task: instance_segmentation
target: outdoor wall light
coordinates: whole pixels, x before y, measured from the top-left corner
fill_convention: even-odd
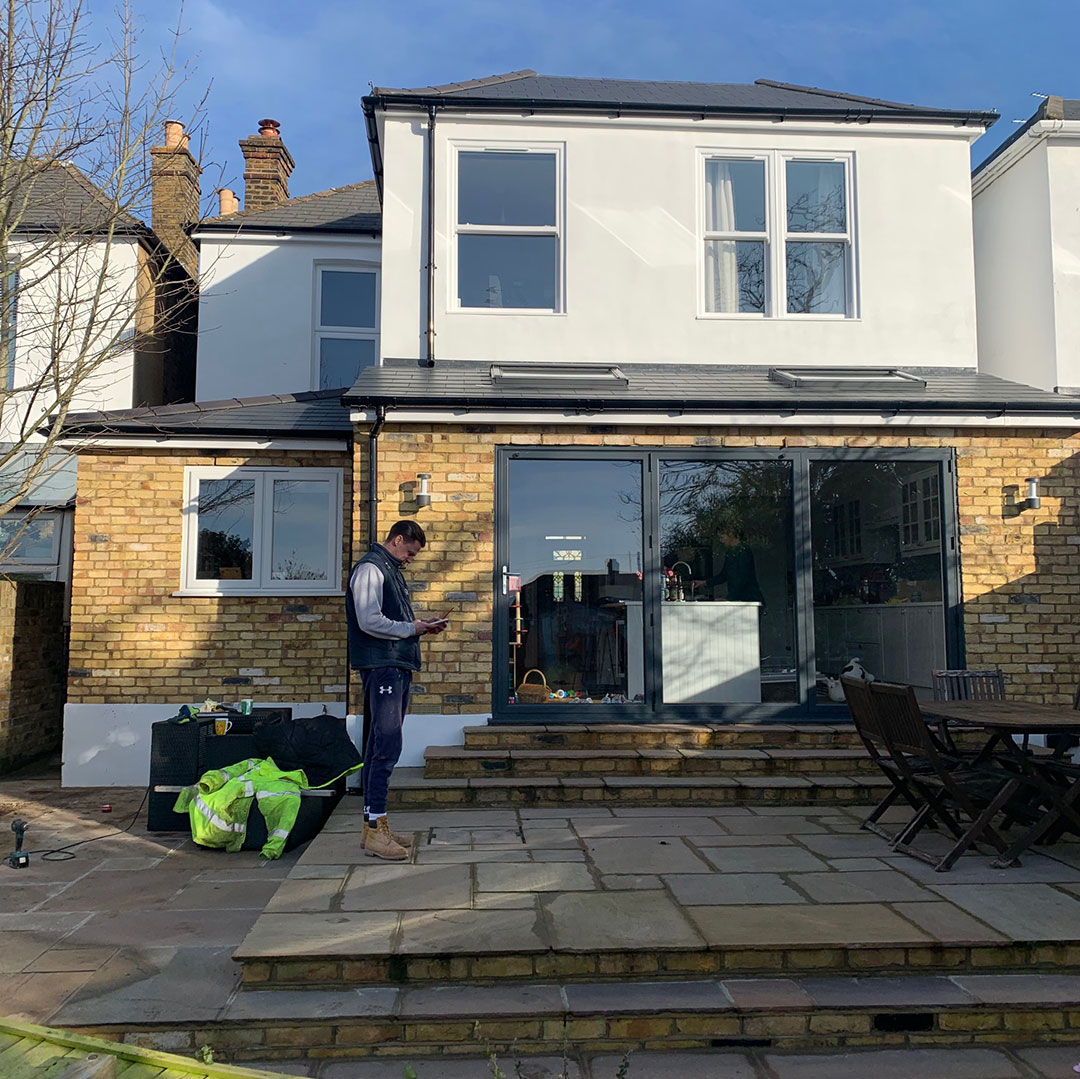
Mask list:
[[[431,478],[431,474],[420,473],[416,475],[420,485],[419,490],[414,497],[418,508],[422,508],[430,506],[432,501],[428,486],[428,482]]]
[[[1031,477],[1026,480],[1027,488],[1027,498],[1019,504],[1021,511],[1041,508],[1041,499],[1038,492],[1038,478]]]

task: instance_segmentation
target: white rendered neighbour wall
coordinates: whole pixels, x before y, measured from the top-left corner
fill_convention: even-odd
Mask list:
[[[738,125],[701,122],[560,119],[545,116],[471,119],[442,113],[436,124],[436,351],[441,359],[471,359],[771,364],[975,366],[976,350],[969,160],[970,130],[940,126],[883,127],[839,123],[808,128],[794,122]],[[854,154],[854,214],[858,318],[702,318],[702,153],[779,151],[803,155]],[[565,314],[455,311],[450,303],[453,211],[453,144],[466,139],[483,146],[556,142],[562,147],[565,171]],[[384,181],[382,355],[393,357],[423,356],[424,294],[425,119],[391,112],[383,124]]]
[[[379,242],[368,237],[255,234],[236,236],[219,233],[204,233],[200,238],[200,297],[196,400],[205,401],[279,393],[293,393],[317,388],[314,359],[315,274],[317,265],[335,263],[379,269]]]
[[[977,292],[979,367],[984,372],[1047,389],[1062,384],[1057,371],[1058,344],[1055,331],[1055,289],[1051,243],[1051,205],[1046,142],[1042,142],[979,191],[979,176],[973,206]]]
[[[1053,264],[1053,302],[1056,343],[1056,385],[1073,389],[1080,388],[1080,139],[1054,137],[1048,144],[1049,194]]]
[[[70,409],[74,412],[132,407],[134,352],[127,342],[133,336],[138,262],[138,243],[118,238],[108,245],[79,244],[57,274],[29,266],[20,273],[19,293],[16,303],[15,388],[25,390],[5,401],[0,427],[0,441],[19,440],[21,429],[31,432],[57,402],[47,388],[32,401],[34,387],[43,381],[46,388],[52,372],[57,369],[64,384],[74,386]],[[84,365],[85,375],[73,376],[76,361]],[[28,247],[19,241],[13,246],[16,257]],[[55,333],[64,344],[54,352]],[[83,341],[89,327],[89,344]],[[7,372],[6,356],[1,370]],[[27,280],[38,281],[28,288]]]

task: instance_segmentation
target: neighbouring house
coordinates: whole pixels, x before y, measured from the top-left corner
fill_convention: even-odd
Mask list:
[[[1080,287],[1077,268],[1080,255],[1080,101],[1049,95],[1030,118],[976,168],[973,177],[973,196],[980,367],[985,371],[1064,393],[1080,393]]]
[[[412,516],[428,530],[429,547],[410,571],[420,609],[451,613],[451,631],[425,646],[425,670],[414,690],[414,738],[448,743],[471,724],[772,719],[830,722],[845,714],[828,696],[827,681],[855,656],[873,673],[927,688],[937,666],[1002,666],[1019,698],[1064,700],[1080,677],[1074,646],[1078,400],[979,367],[969,149],[996,114],[915,106],[761,80],[748,86],[553,78],[527,71],[440,87],[375,90],[363,101],[381,211],[375,322],[361,290],[333,281],[330,320],[322,309],[324,266],[300,224],[271,216],[302,204],[323,220],[320,196],[219,218],[225,236],[248,216],[282,232],[248,237],[258,256],[219,256],[237,284],[216,294],[225,341],[212,377],[203,363],[212,320],[201,318],[200,387],[214,385],[215,405],[82,417],[76,580],[64,781],[143,782],[149,721],[184,700],[231,694],[331,708],[358,701],[346,688],[341,598],[348,564],[397,517]],[[297,246],[294,295],[278,282],[261,308],[243,287]],[[341,369],[360,369],[351,388],[320,390],[336,334],[353,343]],[[223,369],[269,372],[253,397]],[[134,493],[122,473],[145,477]]]
[[[151,149],[151,228],[94,185],[73,163],[61,162],[12,178],[5,202],[13,229],[7,253],[11,264],[21,267],[10,274],[0,438],[0,497],[24,486],[23,479],[31,470],[37,474],[17,506],[0,520],[0,572],[10,577],[68,581],[70,576],[72,519],[76,485],[76,460],[70,453],[48,452],[43,459],[35,431],[49,409],[118,409],[194,398],[197,254],[185,230],[199,217],[199,168],[180,122],[167,121],[162,145]]]

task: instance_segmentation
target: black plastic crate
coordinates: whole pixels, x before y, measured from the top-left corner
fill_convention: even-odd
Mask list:
[[[163,721],[151,725],[150,790],[148,798],[147,827],[148,831],[189,831],[188,815],[172,813],[177,794],[169,792],[158,793],[153,789],[157,786],[187,786],[196,782],[200,774],[200,759],[203,742],[207,732],[212,736],[213,720],[195,718],[183,723]]]

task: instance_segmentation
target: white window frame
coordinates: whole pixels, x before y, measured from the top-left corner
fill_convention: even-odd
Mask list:
[[[56,509],[16,508],[3,516],[13,521],[18,520],[16,537],[21,536],[26,528],[32,527],[34,522],[51,519],[55,525],[50,554],[46,559],[21,556],[12,553],[4,554],[0,561],[4,565],[25,570],[40,568],[45,569],[55,569],[60,562],[64,520],[64,512]],[[0,553],[7,544],[0,538]]]
[[[260,595],[267,596],[342,595],[342,496],[343,470],[339,468],[290,468],[231,466],[186,466],[184,476],[182,558],[180,595]],[[329,579],[323,582],[307,580],[276,580],[272,578],[273,481],[281,479],[327,481],[329,521],[327,555]],[[234,479],[255,481],[254,515],[252,547],[252,580],[216,579],[197,578],[198,506],[199,480]]]
[[[698,318],[706,320],[816,320],[850,322],[859,319],[857,280],[858,251],[856,234],[855,175],[855,154],[851,152],[803,152],[738,148],[700,147],[697,158],[697,176],[699,236],[697,266],[698,290]],[[709,240],[760,241],[765,244],[765,312],[719,312],[707,310],[705,246]],[[789,162],[843,163],[845,172],[846,233],[826,234],[789,232],[787,225],[786,168]],[[844,313],[801,313],[788,311],[786,253],[788,242],[832,242],[845,244],[845,268],[846,292]],[[766,229],[765,233],[708,230],[706,168],[708,161],[734,162],[760,160],[765,162],[765,201]]]
[[[939,470],[933,469],[915,473],[905,479],[901,487],[899,517],[899,533],[901,549],[906,552],[925,551],[935,551],[941,548],[943,524],[942,507],[942,487]],[[904,527],[915,530],[916,538],[905,538]],[[914,487],[914,498],[910,501],[905,498],[908,489]],[[904,510],[910,506],[909,521],[904,521]]]
[[[321,343],[323,339],[369,340],[374,342],[375,367],[381,365],[379,320],[381,309],[381,275],[377,264],[360,260],[335,260],[319,259],[314,266],[313,299],[313,347],[311,385],[317,392],[321,386]],[[374,299],[375,325],[371,327],[340,327],[321,323],[322,278],[324,271],[362,273],[373,275],[375,279],[375,294]]]
[[[460,313],[472,315],[523,315],[547,317],[566,314],[565,161],[565,144],[560,142],[493,142],[489,140],[453,140],[448,144],[450,153],[449,172],[451,181],[447,186],[448,205],[446,209],[450,241],[447,308],[449,313]],[[556,301],[553,308],[469,307],[460,305],[458,283],[458,236],[471,235],[554,236],[557,244],[556,267]],[[477,152],[554,155],[555,159],[555,226],[460,225],[458,219],[459,158],[462,152]]]

